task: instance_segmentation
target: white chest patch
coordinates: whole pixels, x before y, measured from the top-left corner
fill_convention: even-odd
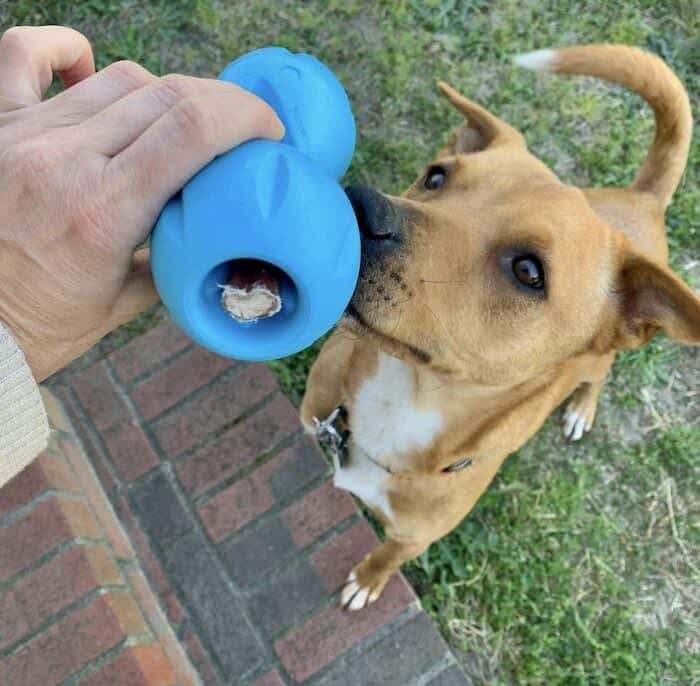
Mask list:
[[[351,439],[349,445],[349,458],[346,465],[341,467],[335,457],[334,486],[352,492],[371,508],[381,511],[390,521],[393,517],[389,494],[389,489],[392,476],[382,465],[394,470],[400,469],[400,455],[426,447],[434,440],[443,427],[443,419],[438,412],[418,409],[414,403],[415,381],[411,368],[399,359],[380,353],[376,374],[361,385],[355,397],[350,416]]]
[[[353,449],[347,464],[341,468],[335,458],[334,485],[338,488],[351,492],[365,503],[368,507],[381,511],[388,519],[392,519],[392,512],[388,490],[388,485],[391,475],[379,466],[367,458],[361,449]]]
[[[414,403],[415,379],[412,369],[399,359],[380,353],[377,370],[374,376],[366,380],[360,387],[355,397],[350,419],[353,442],[376,461],[391,467],[390,459],[429,446],[443,428],[443,417],[436,411],[418,409]]]

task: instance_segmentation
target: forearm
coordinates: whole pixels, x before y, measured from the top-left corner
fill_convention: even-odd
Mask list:
[[[7,330],[0,323],[0,488],[27,465],[47,446],[49,431],[48,420],[38,386],[26,361],[24,355]]]

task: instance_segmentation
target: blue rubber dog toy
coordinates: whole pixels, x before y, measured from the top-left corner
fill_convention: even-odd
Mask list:
[[[360,255],[359,232],[354,212],[338,181],[350,164],[355,142],[355,125],[346,93],[332,72],[315,58],[275,47],[252,51],[227,66],[219,77],[251,91],[271,105],[287,129],[282,142],[252,140],[220,156],[195,175],[165,207],[152,234],[151,259],[156,288],[175,322],[198,343],[222,355],[244,360],[268,360],[290,355],[310,345],[337,322],[350,300],[358,278]],[[250,259],[265,262],[280,276],[281,310],[273,316],[253,322],[238,322],[221,307],[221,285],[226,283],[233,261]]]

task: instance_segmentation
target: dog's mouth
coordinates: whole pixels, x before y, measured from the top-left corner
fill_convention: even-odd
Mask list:
[[[351,300],[345,311],[345,316],[351,319],[355,322],[363,327],[364,329],[378,333],[364,318],[362,314],[358,310]]]
[[[384,333],[372,325],[367,320],[351,301],[346,310],[345,315],[364,333],[372,337],[379,342],[380,346],[399,357],[403,358],[408,357],[414,362],[421,365],[428,365],[433,362],[433,358],[431,354],[411,344],[399,340],[388,334]]]

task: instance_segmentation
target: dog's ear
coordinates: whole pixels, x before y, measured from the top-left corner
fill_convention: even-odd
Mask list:
[[[444,82],[439,82],[439,88],[452,104],[467,119],[467,126],[455,130],[450,144],[445,152],[450,154],[469,153],[485,149],[490,146],[510,144],[525,147],[525,142],[523,137],[519,132],[504,121],[497,117],[481,106],[464,97]]]
[[[486,148],[487,144],[482,136],[478,131],[467,126],[461,126],[453,129],[451,133],[450,139],[446,147],[441,149],[437,154],[437,158],[452,156],[460,154],[467,154],[477,152]]]
[[[700,343],[700,297],[666,266],[658,264],[636,253],[630,252],[624,258],[619,274],[618,296],[619,300],[619,314],[613,344],[614,348],[635,348],[651,339],[659,329],[663,329],[671,338],[684,343]]]

